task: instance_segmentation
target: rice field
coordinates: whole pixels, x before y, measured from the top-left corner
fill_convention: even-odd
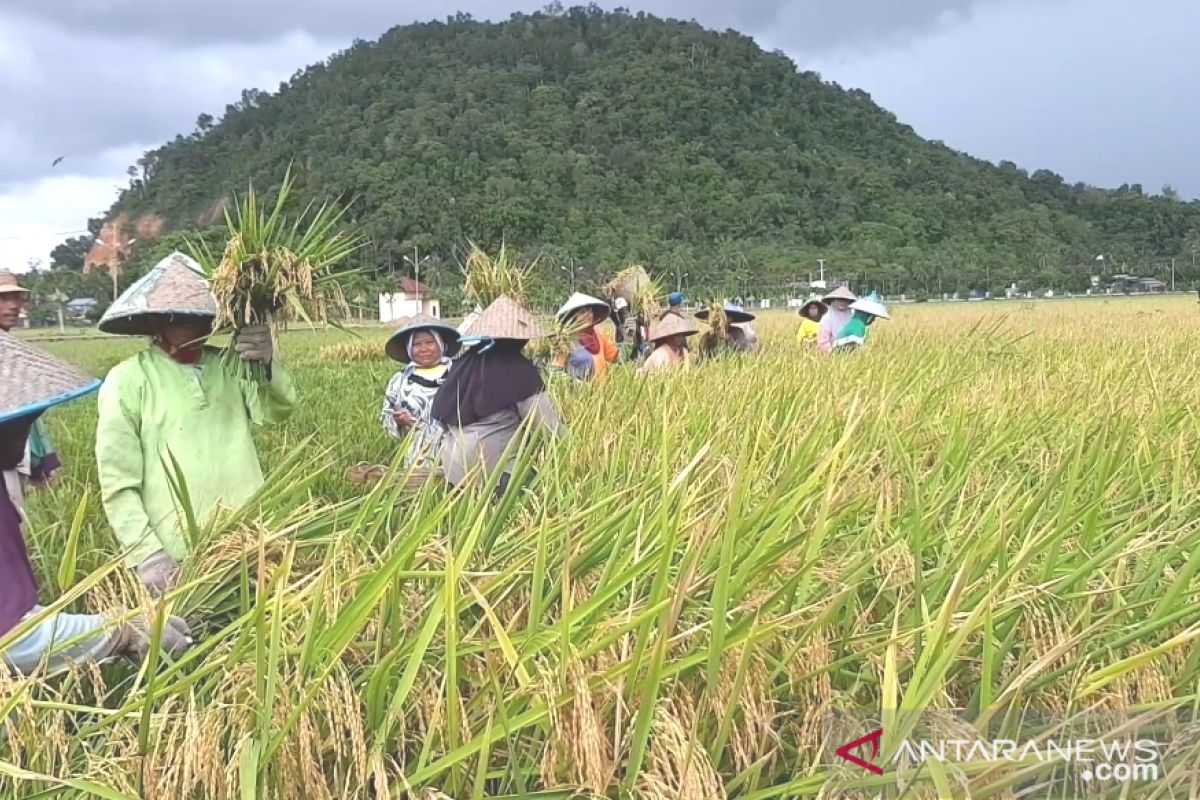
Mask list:
[[[121,663],[45,680],[0,682],[5,734],[0,741],[0,797],[184,799],[451,797],[778,798],[829,796],[1014,797],[1055,768],[943,764],[874,774],[828,756],[834,711],[884,721],[882,764],[913,724],[907,712],[952,709],[979,729],[1022,712],[1053,720],[1089,709],[1136,715],[1200,702],[1200,585],[1199,361],[1195,344],[1200,312],[1192,299],[1156,298],[896,307],[862,352],[831,360],[797,350],[792,314],[767,314],[758,326],[764,350],[751,360],[712,362],[683,375],[639,381],[622,366],[601,387],[550,382],[571,434],[554,448],[529,447],[520,463],[540,473],[532,489],[498,505],[429,488],[419,495],[347,484],[341,472],[356,461],[387,462],[396,450],[376,421],[391,364],[342,332],[291,332],[278,348],[300,384],[301,404],[288,424],[261,432],[260,455],[270,477],[258,499],[209,525],[169,606],[190,621],[201,642],[182,661],[136,671]],[[94,399],[51,411],[47,421],[67,467],[63,481],[33,498],[29,536],[45,599],[92,611],[150,604],[118,557],[99,505],[93,455]],[[46,347],[99,375],[143,344],[116,340],[51,342]],[[1171,794],[1192,793],[1197,737],[1179,734]],[[1054,796],[1082,796],[1078,777],[1059,772]],[[382,348],[383,331],[362,333]]]

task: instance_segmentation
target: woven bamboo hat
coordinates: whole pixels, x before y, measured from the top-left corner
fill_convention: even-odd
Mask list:
[[[548,336],[549,332],[541,325],[533,314],[506,296],[500,296],[482,312],[470,327],[469,336],[475,338],[503,339],[524,341]]]
[[[216,318],[217,310],[216,302],[198,264],[188,256],[176,251],[161,261],[120,296],[104,314],[98,326],[102,332],[125,335],[151,335],[159,322],[176,316]]]
[[[45,352],[7,333],[0,332],[0,422],[35,413],[94,391],[99,387],[100,381]]]
[[[690,336],[698,333],[697,328],[681,316],[674,314],[666,314],[653,328],[647,338],[651,341],[656,342],[664,340],[674,336]]]
[[[557,312],[556,317],[560,323],[564,322],[573,314],[581,309],[590,308],[603,318],[607,318],[611,311],[609,304],[603,300],[583,293],[575,292]]]
[[[726,302],[724,305],[724,312],[729,323],[736,324],[754,321],[756,317],[735,304]],[[695,314],[696,318],[703,320],[707,320],[710,315],[710,310],[706,308],[699,311]]]
[[[401,363],[408,363],[410,359],[407,351],[408,343],[413,335],[420,331],[429,331],[436,332],[444,344],[443,357],[453,357],[460,350],[461,335],[454,327],[432,316],[422,313],[407,319],[388,340],[385,346],[385,351],[390,358]]]
[[[872,292],[868,297],[859,299],[851,304],[851,310],[860,311],[875,317],[885,319],[890,319],[888,312],[876,293]]]
[[[815,305],[819,307],[823,313],[828,310],[828,305],[820,298],[814,295],[810,295],[801,307],[799,311],[802,316],[806,316],[806,312],[811,306]]]
[[[14,274],[7,270],[0,270],[0,294],[11,294],[15,293],[28,294],[30,291],[20,286]]]
[[[859,298],[847,287],[843,285],[828,293],[822,298],[825,303],[829,303],[829,301],[839,299],[853,302]]]

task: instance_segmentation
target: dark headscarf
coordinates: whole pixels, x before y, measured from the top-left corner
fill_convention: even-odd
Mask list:
[[[445,381],[435,396],[431,409],[431,417],[444,425],[460,427],[472,424],[502,410],[512,407],[544,390],[544,383],[536,366],[521,353],[525,341],[497,339],[489,351],[481,352],[474,349],[457,360],[446,375]]]

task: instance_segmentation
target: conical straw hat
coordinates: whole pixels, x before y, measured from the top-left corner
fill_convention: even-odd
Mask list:
[[[84,374],[74,367],[7,333],[0,332],[0,422],[38,412],[96,390],[101,381]]]
[[[539,323],[533,314],[506,296],[500,296],[483,311],[470,327],[469,336],[496,339],[519,340],[523,341],[548,336],[549,332]]]
[[[610,306],[606,301],[577,291],[562,305],[555,316],[561,322],[565,321],[574,312],[584,308],[593,308],[607,316],[610,312]]]
[[[102,332],[127,335],[148,335],[153,334],[156,323],[163,318],[174,316],[215,317],[217,313],[216,302],[198,264],[186,255],[176,252],[165,258],[121,295],[104,314],[98,326]]]
[[[746,311],[736,304],[725,302],[724,309],[728,322],[735,324],[751,322],[756,319],[755,315]],[[710,310],[706,308],[696,312],[695,317],[702,320],[707,320],[710,315]]]
[[[417,332],[423,330],[436,331],[441,338],[444,345],[443,356],[452,358],[460,348],[461,335],[453,326],[427,314],[422,313],[406,319],[386,343],[385,350],[388,356],[401,363],[408,363],[410,359],[407,352],[407,344],[410,337]]]
[[[825,295],[822,299],[827,303],[832,300],[838,299],[847,300],[852,302],[858,299],[856,295],[847,287],[843,285],[838,287],[834,290]]]
[[[850,308],[857,311],[862,311],[877,318],[890,319],[889,315],[886,308],[879,299],[877,294],[873,292],[867,297],[859,299],[852,303]]]
[[[668,314],[652,328],[648,340],[657,342],[675,336],[690,336],[698,333],[697,328],[682,317],[676,314]]]

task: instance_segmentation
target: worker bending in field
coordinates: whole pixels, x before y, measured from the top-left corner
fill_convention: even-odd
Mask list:
[[[33,424],[20,462],[12,468],[3,470],[4,483],[10,497],[19,511],[24,511],[25,491],[27,486],[43,486],[62,465],[46,431],[43,421],[40,417]],[[28,290],[20,286],[13,274],[6,270],[0,270],[0,330],[7,333],[17,326],[28,295]]]
[[[827,306],[827,310],[821,320],[817,338],[818,349],[824,352],[829,352],[832,348],[834,340],[840,332],[851,320],[853,313],[850,308],[850,304],[856,301],[857,297],[846,286],[840,286],[821,299]]]
[[[654,349],[637,372],[639,376],[664,372],[670,372],[686,368],[691,364],[692,357],[686,346],[687,338],[698,332],[695,326],[680,316],[668,313],[651,331],[649,338]]]
[[[150,624],[140,616],[123,625],[111,625],[103,616],[47,612],[39,603],[37,583],[21,528],[21,516],[6,492],[0,492],[0,638],[15,634],[15,638],[0,654],[7,667],[25,675],[41,669],[55,673],[75,663],[97,662],[120,656],[141,662],[150,647]],[[0,386],[0,469],[11,469],[21,460],[29,432],[45,409],[95,390],[99,382],[79,372],[72,367],[4,332],[0,334],[0,362],[4,367],[5,382]],[[192,644],[189,627],[181,618],[169,617],[162,626],[162,647],[176,659]]]
[[[821,327],[821,322],[828,309],[826,305],[820,298],[810,297],[800,310],[801,323],[797,332],[797,342],[803,347],[811,347],[816,345]]]
[[[574,344],[563,368],[573,377],[582,380],[590,378],[600,380],[604,378],[608,365],[617,361],[619,354],[618,346],[597,329],[609,316],[610,307],[606,301],[578,292],[570,297],[557,312],[556,318],[566,331],[577,331]]]
[[[98,324],[103,332],[151,337],[150,347],[113,368],[100,392],[96,450],[103,502],[111,526],[146,588],[159,595],[174,586],[181,561],[188,555],[187,517],[174,488],[174,464],[178,464],[197,524],[206,524],[219,507],[237,507],[247,501],[264,483],[252,436],[253,425],[275,423],[287,418],[297,401],[290,374],[273,361],[272,335],[266,326],[239,330],[234,347],[242,360],[266,365],[264,380],[253,379],[225,359],[223,352],[205,345],[217,311],[215,301],[195,262],[178,252],[164,260],[117,299]]]
[[[554,437],[566,433],[536,366],[521,352],[528,340],[548,335],[530,313],[503,295],[485,309],[472,326],[469,337],[471,348],[455,362],[434,399],[431,416],[446,429],[443,445],[443,470],[446,480],[454,486],[463,486],[471,478],[480,486],[499,469],[501,473],[496,491],[501,494],[507,490],[516,457],[515,447],[509,446],[528,423]]]
[[[456,329],[428,315],[420,314],[407,321],[388,341],[385,347],[386,353],[394,360],[406,366],[388,382],[381,412],[381,424],[393,438],[406,441],[404,466],[433,467],[438,457],[443,434],[442,426],[430,416],[433,400],[451,368],[451,359],[458,351],[461,337]]]
[[[745,326],[754,321],[755,315],[745,311],[738,305],[726,302],[723,309],[725,320],[723,327],[705,334],[701,343],[701,354],[709,357],[721,354],[729,354],[750,353],[756,349],[758,342],[757,334]],[[710,319],[711,309],[703,309],[695,314],[697,319],[706,321]]]

